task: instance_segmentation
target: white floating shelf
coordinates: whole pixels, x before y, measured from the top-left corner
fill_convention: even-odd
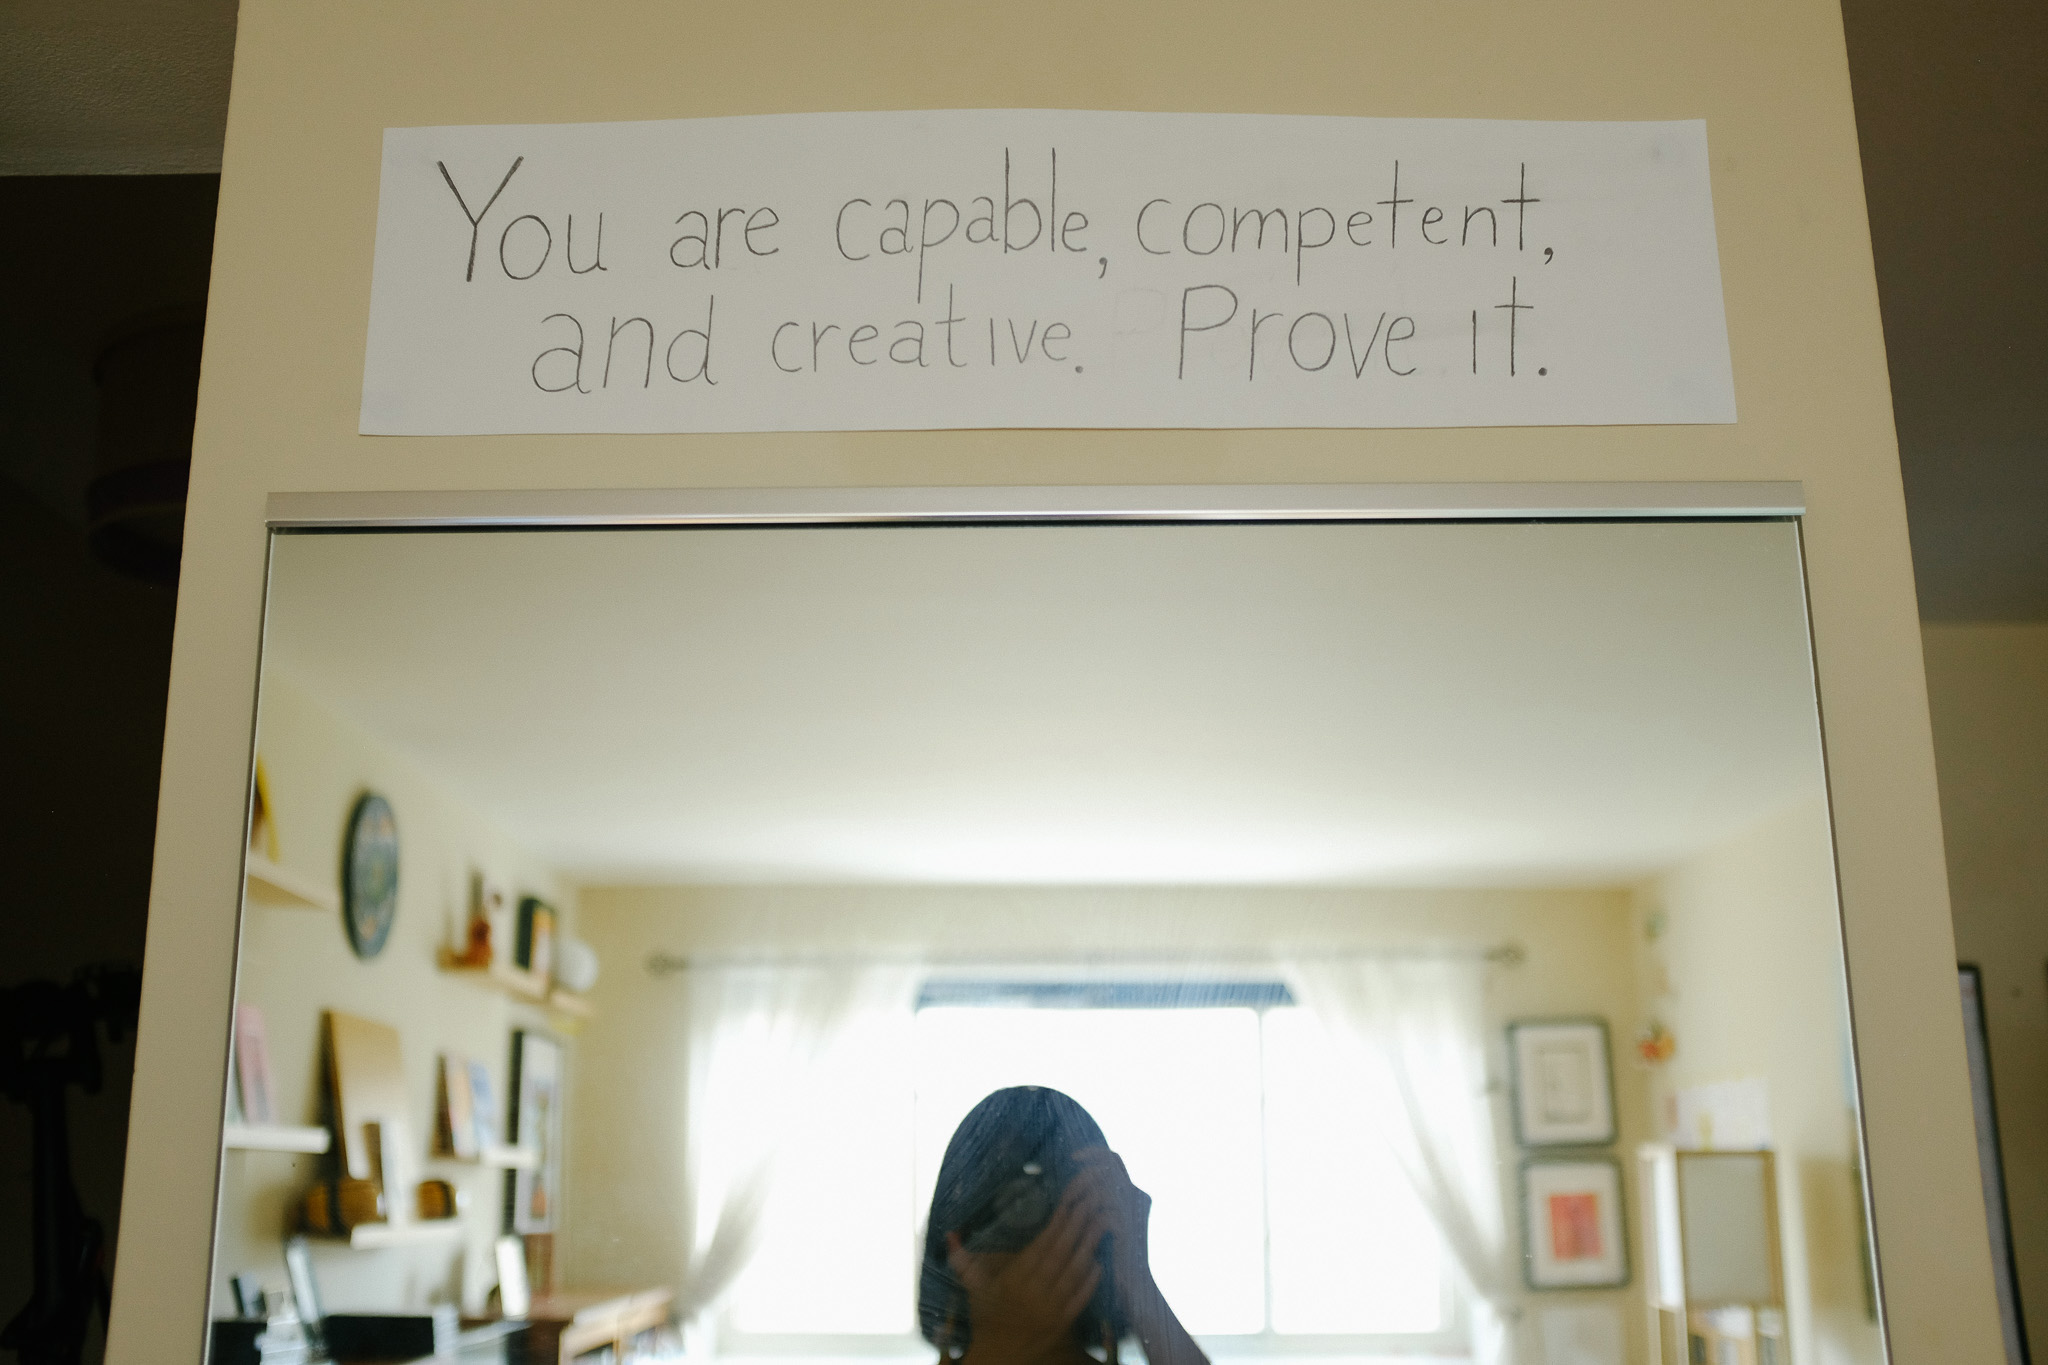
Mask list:
[[[469,965],[460,961],[448,949],[442,948],[439,963],[443,970],[537,1004],[545,1002],[549,987],[546,979],[498,961],[482,966]]]
[[[488,1166],[512,1169],[537,1169],[539,1165],[539,1153],[532,1148],[515,1146],[492,1145],[483,1149],[480,1155],[481,1163]]]
[[[314,879],[289,870],[252,851],[247,856],[246,883],[248,899],[273,906],[338,911],[340,907],[340,898],[337,890]]]
[[[448,973],[476,981],[518,999],[547,1009],[570,1021],[590,1018],[594,1007],[586,996],[552,985],[544,978],[501,962],[494,962],[486,966],[473,966],[460,962],[449,949],[442,948],[438,964]]]
[[[546,1004],[549,1009],[577,1019],[586,1019],[592,1016],[593,1006],[587,997],[556,986],[548,994]]]
[[[225,1126],[223,1133],[223,1146],[230,1149],[319,1154],[328,1152],[332,1136],[326,1127],[231,1123]]]
[[[437,1150],[432,1155],[431,1160],[508,1169],[537,1169],[539,1164],[538,1153],[530,1148],[498,1144],[483,1147],[476,1156],[465,1156],[443,1150]]]
[[[371,1249],[426,1244],[459,1240],[464,1234],[460,1218],[452,1218],[401,1224],[379,1223],[359,1224],[350,1230],[347,1241],[354,1249]]]

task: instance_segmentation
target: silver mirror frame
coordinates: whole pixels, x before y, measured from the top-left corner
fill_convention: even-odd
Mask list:
[[[1387,484],[992,486],[272,493],[264,518],[270,532],[595,529],[707,526],[801,527],[838,525],[1154,523],[1419,522],[1802,520],[1807,510],[1804,486],[1796,482],[1391,483]],[[1866,1209],[1872,1200],[1866,1129],[1860,1101],[1855,1110],[1856,1142]],[[1877,1229],[1870,1228],[1872,1269],[1877,1292],[1880,1339],[1889,1347]],[[1860,1095],[1861,1073],[1853,983],[1849,983],[1851,1065]],[[1847,949],[1839,904],[1836,927],[1847,975]],[[214,1213],[219,1215],[220,1171],[215,1170]],[[1826,730],[1822,719],[1822,763],[1826,780]],[[217,1222],[208,1259],[219,1252]]]

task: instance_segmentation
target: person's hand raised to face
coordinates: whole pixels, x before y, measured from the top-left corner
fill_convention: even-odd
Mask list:
[[[1090,1179],[1088,1168],[1070,1181],[1048,1223],[1029,1243],[1015,1253],[973,1252],[964,1249],[957,1231],[947,1234],[948,1264],[967,1291],[973,1365],[1044,1365],[1048,1362],[1070,1362],[1081,1353],[1072,1327],[1095,1292],[1103,1273],[1096,1248],[1117,1222],[1102,1179]]]
[[[1152,1198],[1132,1183],[1122,1158],[1103,1146],[1080,1149],[1072,1155],[1079,1169],[1069,1187],[1069,1194],[1078,1191],[1077,1198],[1103,1208],[1112,1248],[1110,1262],[1118,1310],[1127,1321],[1135,1323],[1144,1316],[1158,1292],[1149,1264],[1149,1220]]]

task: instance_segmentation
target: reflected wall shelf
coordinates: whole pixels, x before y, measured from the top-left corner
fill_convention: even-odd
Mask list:
[[[248,899],[268,905],[339,912],[341,898],[335,889],[307,876],[288,870],[252,850],[247,856],[246,885]]]
[[[560,987],[551,989],[546,999],[547,1008],[578,1019],[589,1018],[593,1012],[593,1006],[587,997],[566,990]]]
[[[458,1240],[463,1236],[462,1220],[457,1218],[400,1224],[382,1223],[357,1224],[348,1234],[347,1242],[353,1249],[370,1249],[427,1244]]]
[[[432,1152],[431,1160],[438,1162],[447,1162],[505,1169],[536,1169],[539,1165],[538,1153],[530,1148],[498,1144],[483,1147],[477,1156],[465,1156],[443,1150]]]
[[[479,1158],[480,1164],[509,1169],[537,1169],[540,1165],[538,1152],[531,1148],[525,1147],[494,1145],[483,1149]]]
[[[312,1154],[328,1152],[331,1142],[331,1135],[326,1127],[231,1123],[223,1129],[223,1148],[240,1150],[257,1150]]]
[[[593,1008],[587,997],[550,984],[528,972],[497,962],[484,966],[470,966],[457,961],[452,953],[444,948],[439,956],[442,970],[500,991],[516,999],[540,1006],[572,1019],[584,1019],[591,1016]]]

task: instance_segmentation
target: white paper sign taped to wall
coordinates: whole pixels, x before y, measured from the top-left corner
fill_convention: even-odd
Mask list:
[[[1350,427],[1730,423],[1736,414],[1702,122],[1568,123],[1051,111],[937,111],[744,117],[636,123],[388,129],[385,139],[361,419],[364,434],[695,432],[967,428]]]

